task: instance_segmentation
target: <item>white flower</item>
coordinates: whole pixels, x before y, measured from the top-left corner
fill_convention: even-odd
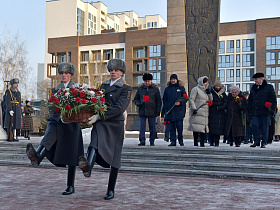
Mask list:
[[[83,89],[88,89],[89,87],[89,85],[84,83],[82,86]]]
[[[89,91],[90,96],[93,96],[91,97],[95,96],[95,92],[93,91]]]
[[[68,92],[66,92],[65,95],[67,97],[71,94]]]
[[[69,88],[65,88],[66,92],[67,91],[71,90]]]

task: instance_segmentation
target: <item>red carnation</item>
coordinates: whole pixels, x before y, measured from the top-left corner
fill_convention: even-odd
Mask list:
[[[67,92],[66,89],[63,93],[64,96]]]
[[[70,110],[71,108],[71,107],[68,103],[65,107],[66,110]]]
[[[164,125],[166,125],[166,122],[161,123]]]
[[[266,102],[265,105],[266,108],[270,107],[271,105],[272,107],[272,103],[268,102]]]
[[[55,100],[55,104],[59,104],[59,99],[55,99],[54,102]]]
[[[99,91],[98,90],[96,94],[99,96],[101,95],[101,92]]]
[[[85,97],[86,95],[84,91],[80,92],[80,97]]]
[[[82,98],[78,97],[76,98],[75,99],[75,100],[77,103],[81,101],[81,99]]]
[[[55,95],[53,94],[55,93],[51,93],[51,96]]]
[[[103,102],[105,102],[105,98],[104,97],[100,97],[100,101]]]
[[[101,112],[103,109],[101,106],[98,111]]]
[[[145,103],[149,103],[149,98],[151,97],[144,95],[143,96],[143,100]]]
[[[73,96],[74,95],[78,95],[78,91],[79,90],[75,89],[73,90],[72,91]]]
[[[97,99],[96,98],[92,98],[91,101],[91,102],[96,103],[97,101]]]
[[[74,89],[75,88],[70,88],[70,91],[73,91]]]
[[[55,113],[59,113],[60,111],[60,109],[59,108],[55,108]]]
[[[83,99],[81,100],[82,104],[86,104],[87,102],[87,100],[85,99]]]
[[[183,96],[187,101],[188,99],[188,95],[187,94],[183,94]]]
[[[62,93],[62,90],[59,90],[57,93],[58,95]]]
[[[209,107],[213,105],[213,101],[211,100],[207,101],[205,102],[207,102]]]

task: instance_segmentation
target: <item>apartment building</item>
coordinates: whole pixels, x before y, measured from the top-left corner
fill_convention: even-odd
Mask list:
[[[45,43],[45,71],[44,78],[47,78],[47,64],[53,62],[52,57],[48,52],[48,42],[49,38],[72,36],[79,36],[99,34],[109,32],[125,32],[128,28],[139,27],[139,18],[137,13],[133,11],[128,11],[108,13],[108,7],[100,1],[94,2],[85,2],[81,0],[60,0],[50,1],[52,0],[46,2],[46,20]],[[144,27],[147,28],[155,28],[166,27],[167,23],[160,15],[148,15],[140,19],[142,22],[146,22],[151,27]],[[59,52],[58,53],[56,62],[70,62],[71,55]]]

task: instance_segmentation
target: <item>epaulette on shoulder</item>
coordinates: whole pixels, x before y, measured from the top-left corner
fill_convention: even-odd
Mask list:
[[[125,84],[125,85],[130,86],[132,86],[126,83]]]

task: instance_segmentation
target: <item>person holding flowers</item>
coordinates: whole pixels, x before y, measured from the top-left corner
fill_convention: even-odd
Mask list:
[[[204,148],[204,142],[206,139],[206,133],[209,133],[208,121],[209,113],[209,108],[213,103],[213,97],[209,87],[208,77],[207,76],[203,76],[198,79],[198,85],[192,89],[190,94],[189,101],[190,105],[189,116],[189,123],[188,130],[193,131],[194,141],[194,146],[198,146],[198,138],[200,135],[200,146]]]
[[[276,95],[273,86],[267,83],[267,82],[264,78],[264,73],[257,73],[253,75],[255,83],[252,87],[250,93],[248,100],[249,107],[248,112],[252,119],[252,132],[254,139],[254,143],[250,147],[262,146],[260,148],[265,148],[266,143],[267,145],[268,137],[269,127],[271,123],[271,116],[275,116],[276,104],[277,104],[276,99]],[[267,106],[267,103],[270,103],[270,106]]]
[[[110,79],[103,82],[101,86],[101,90],[105,95],[106,104],[108,105],[107,110],[104,115],[96,114],[89,118],[88,124],[94,124],[91,133],[91,138],[86,157],[82,156],[79,159],[79,167],[82,171],[85,177],[90,177],[92,168],[93,168],[95,162],[105,168],[110,168],[110,172],[108,184],[107,192],[104,198],[105,200],[114,199],[115,187],[119,169],[121,165],[121,156],[124,138],[124,113],[128,106],[131,100],[132,87],[124,82],[123,76],[126,71],[126,65],[124,61],[120,59],[111,59],[108,63],[107,68],[110,73]]]
[[[50,109],[51,114],[47,121],[47,128],[44,136],[36,151],[31,143],[28,143],[26,149],[26,153],[28,157],[31,161],[32,166],[36,167],[40,165],[41,161],[46,157],[56,166],[64,166],[68,165],[67,188],[62,194],[67,195],[71,194],[75,192],[74,186],[76,167],[78,164],[79,157],[84,154],[83,142],[81,128],[79,123],[64,123],[61,119],[61,111],[57,108],[55,109]],[[66,90],[68,88],[74,88],[76,84],[71,80],[75,73],[75,66],[70,63],[60,63],[58,66],[58,72],[61,77],[61,81],[56,87],[52,89],[52,97],[49,101],[55,100],[54,104],[59,103],[58,99],[53,99],[53,95],[58,92]]]
[[[134,98],[134,102],[137,107],[138,107],[139,111],[140,127],[139,134],[139,138],[140,144],[139,142],[138,146],[145,146],[145,140],[146,120],[148,119],[150,135],[149,139],[150,143],[150,146],[154,146],[154,141],[156,137],[156,118],[160,115],[162,103],[159,89],[156,84],[152,83],[153,78],[152,74],[146,73],[143,75],[143,79],[144,83],[138,88]]]
[[[209,107],[209,128],[210,142],[210,146],[213,146],[218,147],[219,145],[220,135],[224,135],[225,127],[225,112],[227,105],[227,96],[225,92],[225,88],[222,84],[220,80],[221,79],[217,79],[213,85],[211,89],[211,92],[213,96],[213,105]]]
[[[233,142],[235,142],[235,147],[240,147],[241,143],[241,142],[244,138],[246,133],[245,131],[246,117],[246,111],[248,106],[247,103],[246,99],[243,95],[238,86],[232,86],[231,89],[231,94],[230,92],[228,96],[227,111],[226,120],[225,131],[225,135],[228,135],[230,138],[230,146],[233,146]]]
[[[180,146],[184,146],[183,139],[183,120],[185,116],[186,110],[186,104],[188,100],[188,97],[185,90],[183,82],[180,80],[178,80],[178,76],[176,74],[172,74],[170,77],[170,81],[167,82],[167,86],[164,91],[163,98],[163,106],[165,118],[164,118],[166,123],[167,121],[170,131],[170,139],[171,143],[167,146],[176,146],[176,129],[178,133],[178,141],[180,145]]]

